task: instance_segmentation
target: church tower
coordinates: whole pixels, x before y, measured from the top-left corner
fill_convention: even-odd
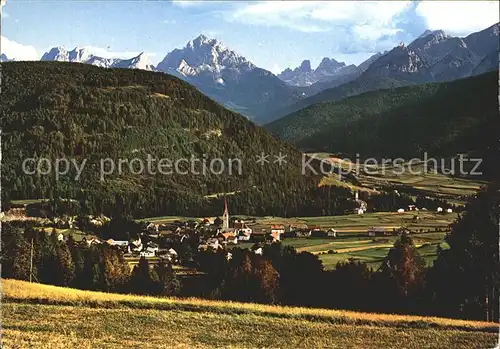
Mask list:
[[[227,205],[227,201],[225,198],[225,206],[223,216],[222,218],[223,224],[222,228],[225,229],[229,229],[229,214]]]

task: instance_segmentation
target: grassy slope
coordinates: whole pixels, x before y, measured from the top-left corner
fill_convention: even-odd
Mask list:
[[[173,348],[205,348],[216,347],[249,348],[263,347],[272,348],[450,348],[494,347],[496,341],[498,328],[496,324],[438,318],[362,313],[334,310],[271,306],[190,299],[178,299],[143,297],[83,291],[3,279],[3,343],[5,348],[45,347],[58,348],[76,347],[81,348],[156,347]]]

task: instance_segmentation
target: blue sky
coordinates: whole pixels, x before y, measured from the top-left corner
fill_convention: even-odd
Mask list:
[[[274,1],[266,2],[218,1],[91,1],[47,1],[7,0],[2,9],[2,53],[26,59],[36,59],[51,47],[63,45],[70,49],[76,46],[91,46],[99,55],[128,58],[140,52],[147,52],[152,62],[157,63],[172,49],[181,47],[201,33],[219,39],[226,45],[259,66],[274,72],[299,65],[302,60],[310,59],[314,68],[324,56],[351,63],[357,64],[374,53],[390,49],[402,41],[408,43],[427,29],[442,29],[453,35],[464,36],[498,22],[498,2],[433,1],[417,2],[393,1],[354,1],[302,2]]]

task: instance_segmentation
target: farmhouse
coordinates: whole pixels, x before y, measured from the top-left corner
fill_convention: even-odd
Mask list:
[[[280,234],[280,235],[285,233],[285,227],[282,225],[272,225],[271,228],[271,234],[277,233],[275,234]]]
[[[327,230],[327,236],[330,237],[337,237],[337,233],[335,229],[331,228]]]
[[[309,229],[296,229],[296,230],[289,232],[285,233],[284,237],[293,237],[306,238],[311,236],[311,230]]]

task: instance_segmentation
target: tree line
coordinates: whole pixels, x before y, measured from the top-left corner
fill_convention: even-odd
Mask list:
[[[500,265],[498,251],[498,235],[500,211],[500,191],[495,184],[479,193],[468,203],[465,213],[455,222],[446,238],[449,249],[437,248],[437,260],[427,268],[410,235],[402,234],[389,251],[379,269],[373,270],[363,262],[352,260],[338,263],[334,270],[326,271],[318,257],[307,252],[298,252],[292,247],[276,243],[262,246],[262,254],[237,248],[230,251],[197,251],[194,244],[179,251],[180,259],[203,272],[197,283],[185,286],[176,275],[171,265],[162,264],[150,269],[147,259],[141,259],[132,272],[118,249],[105,244],[93,247],[82,247],[70,239],[65,243],[57,240],[57,235],[37,231],[23,223],[4,223],[2,242],[2,269],[4,277],[35,281],[57,285],[112,292],[130,292],[139,294],[192,296],[195,288],[198,296],[205,298],[276,304],[348,309],[366,311],[428,315],[487,320],[499,319]],[[34,263],[31,269],[29,261],[32,250]]]
[[[166,263],[160,263],[151,269],[146,259],[141,258],[138,264],[132,270],[124,258],[123,253],[119,248],[105,244],[86,246],[76,242],[70,234],[67,241],[60,241],[55,228],[50,234],[43,230],[36,229],[30,224],[16,222],[12,223],[4,223],[2,227],[2,277],[11,278],[61,286],[98,291],[172,296],[180,292],[180,284],[171,266]]]

